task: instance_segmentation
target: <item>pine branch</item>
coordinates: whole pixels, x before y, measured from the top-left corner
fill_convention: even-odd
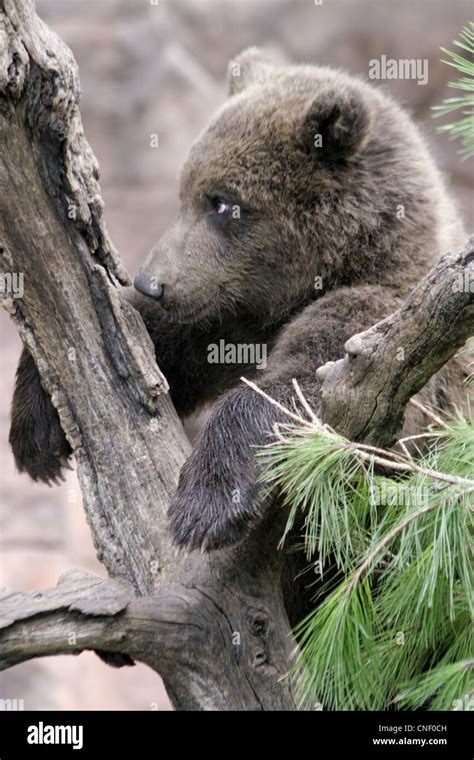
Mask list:
[[[347,440],[322,423],[307,402],[297,382],[293,381],[297,398],[309,420],[279,405],[291,423],[277,428],[275,442],[268,444],[259,456],[265,465],[261,478],[269,488],[276,488],[284,495],[289,514],[285,535],[293,528],[301,511],[305,514],[305,543],[308,559],[315,558],[323,574],[326,563],[336,561],[344,578],[325,585],[317,600],[319,604],[295,631],[302,650],[294,670],[299,675],[300,705],[312,705],[317,700],[330,709],[385,709],[391,702],[401,709],[425,697],[422,705],[444,710],[465,702],[465,676],[450,665],[467,655],[456,643],[464,641],[470,626],[470,604],[472,577],[469,525],[474,489],[474,482],[470,476],[474,468],[474,421],[460,418],[443,420],[435,413],[422,407],[442,428],[428,433],[432,447],[423,461],[417,462],[409,455]],[[394,634],[407,636],[407,642],[394,648]],[[391,477],[376,474],[375,464],[382,464]],[[254,389],[272,403],[267,394],[252,383]],[[373,497],[388,491],[384,499]],[[450,656],[439,657],[446,650]]]
[[[474,22],[469,22],[464,28],[460,35],[461,40],[454,40],[453,44],[465,51],[467,55],[461,55],[456,52],[445,48],[440,48],[448,59],[441,59],[443,63],[454,68],[459,72],[466,75],[453,82],[448,83],[448,87],[465,91],[462,96],[444,99],[443,105],[434,107],[431,109],[438,112],[433,115],[437,117],[443,116],[456,111],[461,111],[462,117],[457,121],[437,128],[439,133],[447,133],[452,140],[461,138],[463,147],[459,152],[461,160],[465,160],[474,154]]]

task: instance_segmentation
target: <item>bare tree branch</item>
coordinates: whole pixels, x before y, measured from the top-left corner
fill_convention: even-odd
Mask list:
[[[132,595],[113,581],[106,581],[80,571],[69,571],[61,576],[56,588],[27,593],[13,592],[4,588],[0,593],[0,642],[5,658],[0,661],[0,669],[4,669],[20,661],[45,654],[76,653],[88,648],[108,648],[108,643],[114,642],[114,651],[119,651],[122,640],[123,623],[121,623],[118,637],[114,618],[125,612],[132,600]]]
[[[200,587],[198,583],[190,587],[178,583],[165,586],[153,596],[137,598],[130,590],[112,581],[105,581],[82,571],[71,571],[62,575],[56,588],[26,593],[3,591],[0,595],[0,671],[31,658],[57,654],[76,654],[88,649],[124,654],[148,664],[163,675],[177,704],[192,709],[280,709],[289,704],[286,670],[279,671],[276,659],[286,662],[289,654],[287,645],[282,653],[279,631],[269,618],[273,610],[284,617],[284,611],[271,599],[267,610],[262,605],[253,609],[250,594],[226,588]],[[240,630],[233,630],[233,621],[240,625]],[[240,621],[236,608],[242,611]]]
[[[352,337],[345,344],[346,356],[339,361],[327,363],[316,372],[322,382],[322,419],[350,439],[385,446],[392,445],[401,429],[407,403],[448,360],[452,358],[474,333],[474,236],[460,254],[446,254],[412,292],[400,309],[368,330]]]

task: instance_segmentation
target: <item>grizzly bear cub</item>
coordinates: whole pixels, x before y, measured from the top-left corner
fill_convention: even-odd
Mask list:
[[[409,116],[387,96],[357,78],[325,67],[273,64],[255,48],[243,52],[229,67],[230,96],[192,147],[180,179],[181,210],[136,276],[134,302],[140,311],[156,348],[156,360],[168,380],[173,401],[183,419],[212,401],[211,412],[195,440],[192,455],[184,466],[169,513],[174,539],[184,547],[214,549],[236,542],[261,518],[262,510],[255,459],[255,448],[266,442],[279,411],[239,380],[242,375],[253,379],[271,396],[287,406],[293,397],[291,380],[296,377],[311,406],[319,409],[317,367],[343,356],[345,340],[393,312],[415,284],[443,254],[463,246],[464,230],[423,139]],[[60,473],[61,460],[71,453],[31,357],[23,352],[14,396],[10,440],[19,470],[28,472],[35,480],[51,480]],[[446,409],[457,397],[460,378],[450,365],[427,385],[424,398]]]

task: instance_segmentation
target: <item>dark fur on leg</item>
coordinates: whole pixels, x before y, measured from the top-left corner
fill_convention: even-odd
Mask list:
[[[24,348],[18,368],[11,412],[11,424],[9,438],[17,467],[20,472],[27,472],[34,481],[42,481],[49,484],[61,476],[61,466],[70,456],[72,451],[61,427],[58,414],[41,384],[40,376],[33,359],[28,351]]]
[[[268,441],[272,424],[282,417],[272,405],[249,388],[243,387],[226,394],[216,405],[211,416],[196,440],[192,454],[183,467],[181,472],[177,491],[170,504],[168,513],[174,538],[178,544],[189,549],[217,549],[234,543],[246,535],[263,513],[262,485],[257,482],[259,466],[255,456],[258,449]]]

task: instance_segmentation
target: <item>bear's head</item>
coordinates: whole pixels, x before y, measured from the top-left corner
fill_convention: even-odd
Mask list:
[[[234,316],[267,322],[284,318],[294,309],[335,286],[364,282],[399,283],[418,279],[423,250],[433,251],[436,215],[428,194],[430,181],[423,165],[431,162],[413,124],[393,102],[356,78],[324,67],[275,65],[256,49],[248,49],[229,65],[230,96],[192,147],[180,177],[181,208],[174,222],[155,246],[135,280],[135,288],[159,301],[174,320],[185,322]],[[400,204],[404,209],[403,220],[397,214]],[[426,247],[426,235],[432,244]]]

